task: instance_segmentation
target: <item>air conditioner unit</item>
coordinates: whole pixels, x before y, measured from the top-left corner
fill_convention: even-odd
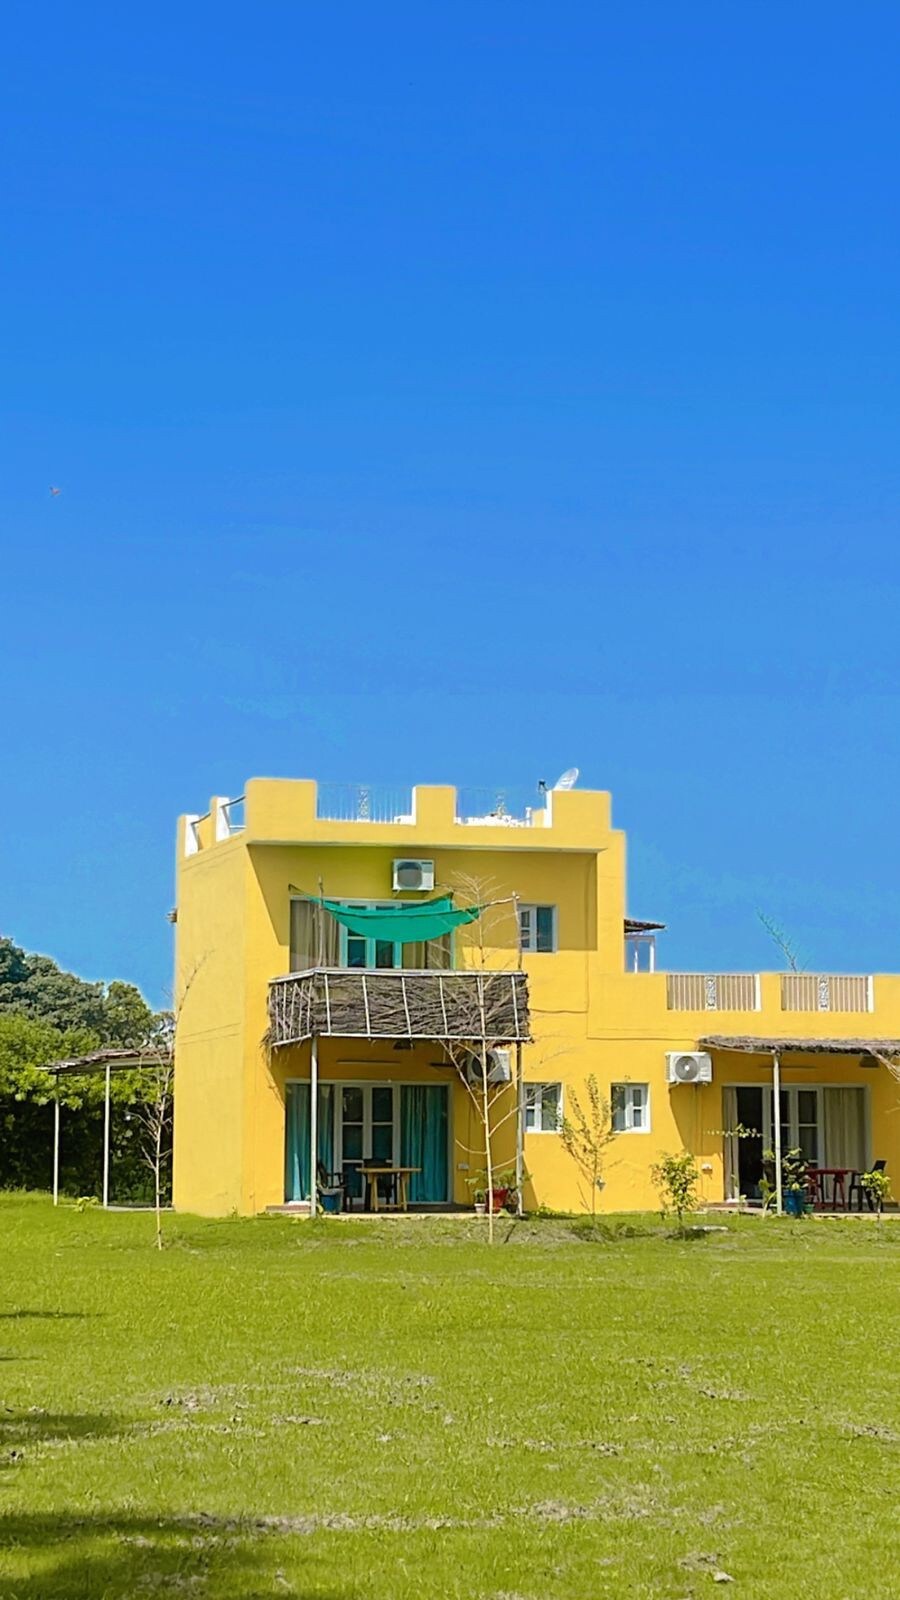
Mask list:
[[[707,1083],[712,1081],[712,1063],[710,1055],[704,1052],[673,1052],[667,1052],[667,1080],[669,1084],[696,1083]]]
[[[409,859],[394,859],[393,866],[393,889],[398,890],[429,891],[434,890],[434,864],[433,860]]]
[[[511,1064],[511,1051],[507,1048],[492,1048],[487,1053],[487,1078],[489,1085],[505,1084],[511,1082],[512,1077]],[[466,1060],[466,1078],[471,1085],[479,1085],[482,1081],[482,1061],[479,1055],[472,1053]]]

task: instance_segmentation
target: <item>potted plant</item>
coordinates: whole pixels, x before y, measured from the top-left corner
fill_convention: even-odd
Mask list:
[[[890,1192],[890,1181],[884,1171],[876,1168],[860,1174],[860,1185],[866,1196],[870,1209],[876,1211],[880,1216]]]
[[[491,1175],[491,1185],[488,1189],[488,1173],[484,1170],[480,1171],[467,1181],[474,1192],[475,1210],[479,1212],[479,1202],[485,1210],[488,1206],[494,1215],[504,1209],[515,1210],[518,1197],[515,1168],[496,1169]]]
[[[486,1195],[484,1189],[480,1188],[476,1188],[474,1192],[473,1199],[475,1214],[481,1216],[485,1215],[486,1211]]]
[[[783,1208],[786,1214],[797,1217],[805,1215],[809,1208],[808,1169],[807,1159],[799,1147],[781,1153],[781,1184]],[[775,1163],[775,1150],[768,1149],[763,1152],[764,1172],[763,1191],[765,1208],[769,1206],[776,1192],[774,1179]]]

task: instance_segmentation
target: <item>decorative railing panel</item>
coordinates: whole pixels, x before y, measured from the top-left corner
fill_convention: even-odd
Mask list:
[[[857,1013],[872,1011],[872,981],[870,977],[859,975],[788,973],[781,976],[781,1006],[783,1011],[806,1012],[820,1011]]]
[[[668,1009],[686,1011],[753,1011],[759,1009],[759,982],[756,974],[728,974],[670,973],[666,976]]]
[[[527,979],[524,972],[414,971],[396,969],[344,969],[320,968],[275,979],[270,985],[268,1043],[271,1049],[324,1036],[370,1038],[490,1041],[500,1043],[526,1042],[530,1037]]]

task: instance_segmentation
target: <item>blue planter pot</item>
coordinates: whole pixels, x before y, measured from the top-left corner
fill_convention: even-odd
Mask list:
[[[805,1214],[807,1201],[805,1193],[801,1191],[787,1190],[784,1195],[784,1209],[786,1214],[793,1216],[801,1216]]]

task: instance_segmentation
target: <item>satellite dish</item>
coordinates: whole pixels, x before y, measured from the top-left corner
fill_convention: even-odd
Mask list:
[[[579,770],[576,766],[568,769],[559,777],[554,786],[555,791],[561,791],[571,790],[575,785],[579,776]]]

